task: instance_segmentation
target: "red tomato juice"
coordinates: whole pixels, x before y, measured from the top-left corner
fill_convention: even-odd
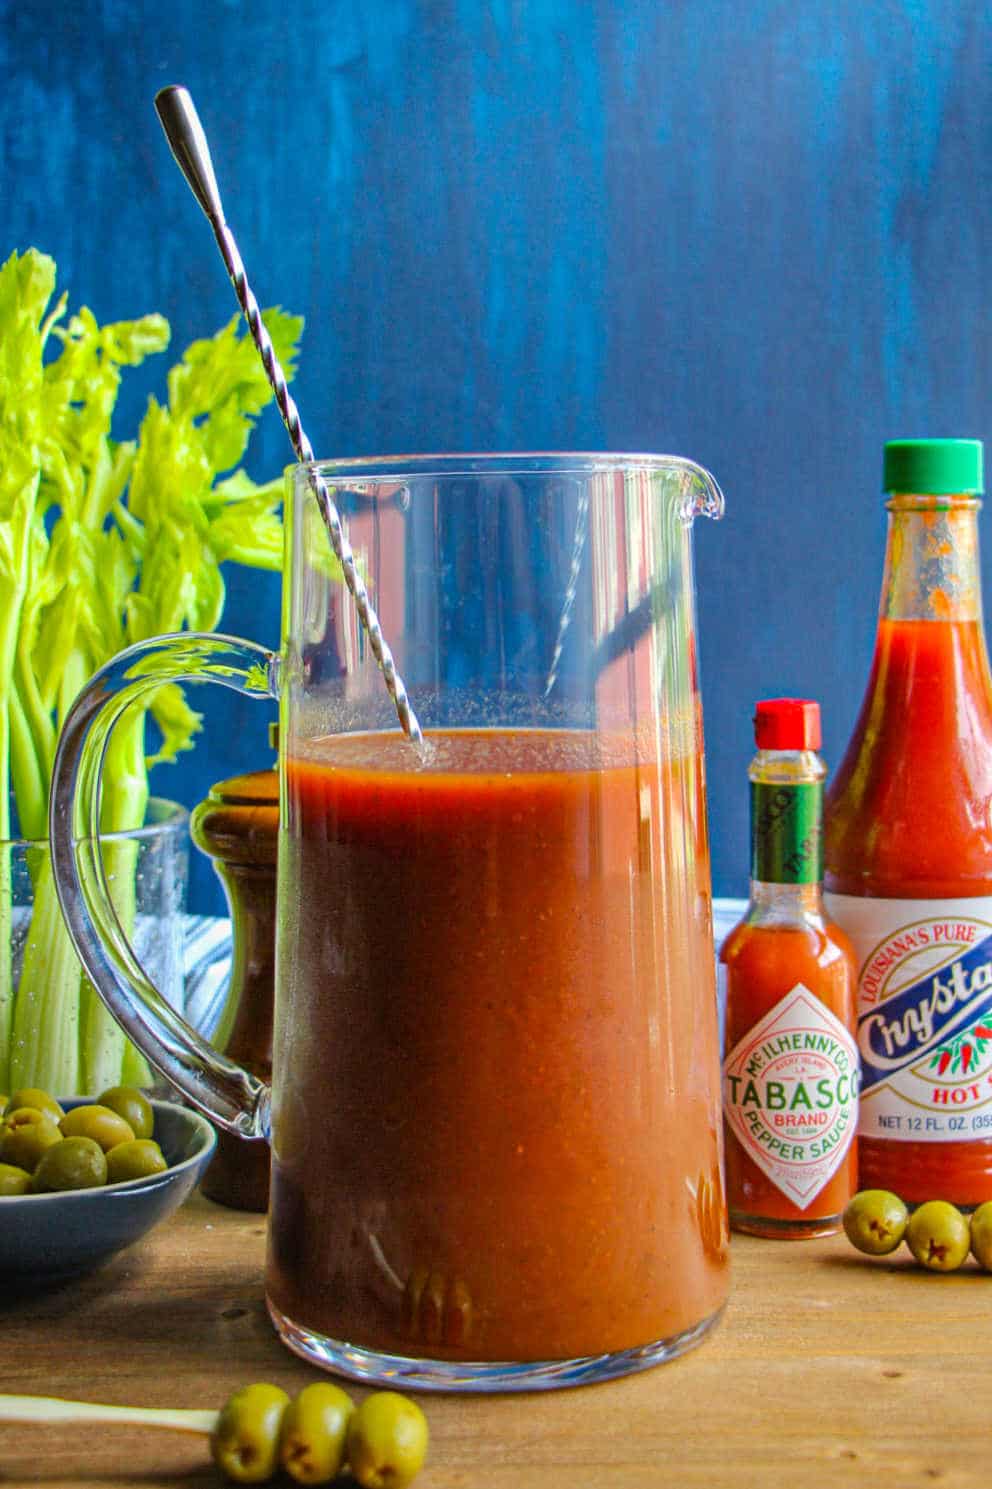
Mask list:
[[[719,1072],[708,903],[699,895],[695,837],[682,819],[680,769],[647,764],[589,735],[526,730],[437,732],[422,765],[411,768],[411,746],[396,735],[337,736],[304,744],[288,758],[281,848],[276,1091],[268,1292],[283,1317],[336,1340],[383,1352],[457,1360],[569,1359],[644,1345],[688,1331],[721,1308],[727,1288],[727,1250],[720,1159]]]

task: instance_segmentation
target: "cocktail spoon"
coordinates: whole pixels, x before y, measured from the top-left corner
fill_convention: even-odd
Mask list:
[[[420,745],[424,736],[358,568],[331,492],[313,462],[315,458],[285,376],[264,323],[234,237],[226,221],[207,141],[190,94],[183,86],[170,85],[157,93],[154,104],[174,157],[212,227],[219,248],[254,343],[257,348],[297,460],[308,467],[308,481],[374,657],[380,669],[404,734],[413,742]]]

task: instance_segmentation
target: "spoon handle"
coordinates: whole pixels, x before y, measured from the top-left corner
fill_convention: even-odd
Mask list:
[[[212,221],[224,222],[223,207],[206,137],[190,94],[183,86],[170,85],[156,94],[155,107],[175,158],[186,180],[208,218]]]

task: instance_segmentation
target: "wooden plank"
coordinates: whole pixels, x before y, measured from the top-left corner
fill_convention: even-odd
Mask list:
[[[782,1244],[734,1237],[734,1291],[724,1319],[708,1340],[680,1361],[607,1385],[528,1396],[483,1398],[422,1397],[432,1432],[431,1457],[418,1483],[425,1489],[642,1489],[659,1484],[742,1489],[828,1475],[832,1486],[863,1489],[866,1482],[951,1489],[985,1483],[992,1358],[987,1342],[992,1311],[992,1279],[971,1266],[949,1277],[924,1274],[905,1256],[875,1262],[859,1259],[842,1240]],[[3,1390],[130,1404],[218,1407],[236,1385],[269,1378],[293,1392],[317,1374],[281,1347],[268,1321],[262,1294],[263,1220],[222,1209],[197,1196],[148,1239],[91,1276],[37,1294],[5,1288],[0,1293]],[[0,1426],[0,1484],[96,1489],[163,1485],[197,1489],[219,1483],[201,1440],[162,1431],[97,1427]]]

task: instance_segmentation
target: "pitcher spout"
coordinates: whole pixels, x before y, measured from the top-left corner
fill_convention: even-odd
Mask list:
[[[725,514],[725,500],[721,488],[711,473],[700,466],[687,462],[682,477],[682,497],[680,505],[680,519],[689,526],[697,516],[718,520]]]

